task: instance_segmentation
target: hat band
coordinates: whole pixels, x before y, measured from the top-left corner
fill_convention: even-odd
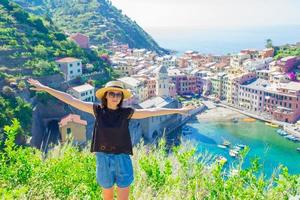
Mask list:
[[[117,86],[108,86],[111,87],[123,89],[123,87]]]

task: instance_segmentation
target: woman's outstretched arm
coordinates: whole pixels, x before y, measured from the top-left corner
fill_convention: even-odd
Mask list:
[[[179,108],[159,108],[141,109],[135,109],[135,110],[132,116],[133,119],[140,119],[150,117],[158,116],[162,115],[177,114],[188,115],[190,110],[195,109],[195,107],[191,105],[190,105]]]
[[[44,91],[50,94],[60,100],[76,108],[85,112],[87,112],[94,115],[93,108],[93,102],[85,102],[73,97],[73,96],[67,93],[59,91],[49,87],[42,84],[38,81],[30,78],[26,81],[32,86],[34,86],[34,88],[29,88],[32,90],[40,91]]]

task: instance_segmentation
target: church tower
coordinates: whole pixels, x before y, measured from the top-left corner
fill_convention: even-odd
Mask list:
[[[158,72],[156,76],[156,96],[169,96],[169,79],[167,69],[165,66],[161,65]]]

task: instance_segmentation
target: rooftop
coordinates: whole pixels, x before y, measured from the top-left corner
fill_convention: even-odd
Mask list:
[[[84,92],[90,90],[94,90],[94,87],[92,85],[88,84],[84,84],[84,85],[77,86],[70,88],[72,89],[80,93],[80,92]]]
[[[300,83],[298,82],[290,81],[292,82],[285,83],[271,84],[268,80],[260,79],[260,78],[250,82],[248,83],[250,84],[242,84],[248,88],[253,89],[263,90],[268,92],[279,92],[278,89],[285,89],[295,91],[299,91],[300,89]],[[289,93],[284,93],[287,94]]]
[[[74,122],[79,124],[87,126],[85,125],[87,125],[87,121],[83,120],[81,120],[79,115],[74,114],[70,114],[62,118],[60,122],[59,123],[59,127],[65,126],[66,125],[70,122]]]
[[[129,85],[133,87],[136,87],[140,85],[141,83],[141,81],[135,78],[131,77],[124,77],[117,79],[125,84]]]
[[[171,76],[185,75],[182,71],[176,68],[172,69],[168,69],[168,75]]]
[[[82,60],[76,58],[70,57],[66,57],[61,59],[56,60],[56,62],[64,63],[77,62]]]
[[[153,97],[139,104],[140,107],[143,108],[147,108],[160,107],[160,108],[164,107],[174,101],[174,99],[169,97],[165,97],[155,96],[157,97]]]

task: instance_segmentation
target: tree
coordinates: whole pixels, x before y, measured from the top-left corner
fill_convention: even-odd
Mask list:
[[[268,39],[267,38],[266,43],[265,47],[268,48],[272,48],[273,46],[272,40],[271,39]]]
[[[48,53],[47,52],[47,48],[44,46],[40,44],[38,45],[33,48],[34,54],[36,56],[40,58],[47,58]]]

